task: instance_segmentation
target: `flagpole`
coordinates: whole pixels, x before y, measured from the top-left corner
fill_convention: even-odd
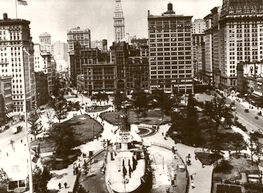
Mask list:
[[[24,74],[24,99],[23,104],[24,102],[24,108],[23,106],[25,113],[24,115],[25,119],[25,124],[26,140],[28,148],[28,152],[29,152],[28,158],[29,180],[29,193],[34,193],[33,188],[33,175],[32,166],[31,149],[29,135],[30,133],[28,127],[27,115],[26,94],[26,88],[25,67],[25,63],[23,60],[24,64],[23,70]],[[29,56],[31,55],[23,46],[23,51],[26,53],[27,57],[27,65],[30,66],[30,60]]]
[[[17,0],[15,0],[15,6],[16,16],[16,20],[17,18]]]

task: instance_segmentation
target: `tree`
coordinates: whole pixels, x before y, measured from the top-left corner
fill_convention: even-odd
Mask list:
[[[157,101],[157,107],[161,108],[162,112],[162,117],[165,114],[169,114],[171,110],[172,105],[173,106],[171,98],[168,96],[169,95],[163,92],[165,91],[161,90],[157,90],[152,94],[151,99],[153,101]]]
[[[31,126],[30,128],[30,132],[33,136],[34,134],[34,138],[36,141],[36,135],[39,134],[38,128],[38,124],[37,122],[39,118],[39,116],[37,112],[36,111],[35,109],[34,111],[32,111],[29,115],[28,122]]]
[[[182,130],[182,134],[186,143],[191,144],[200,145],[202,142],[198,120],[198,117],[197,112],[195,107],[196,103],[196,99],[194,98],[193,94],[189,94],[188,98],[187,107],[186,117],[183,122],[184,125]]]
[[[65,82],[61,81],[62,80],[58,77],[55,77],[54,81],[53,94],[56,98],[59,97],[63,97],[64,94]]]
[[[257,133],[250,133],[250,136],[249,141],[246,142],[246,144],[250,152],[251,160],[252,163],[254,163],[253,155],[254,157],[254,155],[258,155],[261,151],[261,149],[260,144],[258,140]]]
[[[106,101],[108,104],[109,100],[109,97],[107,93],[103,92],[102,95],[102,101]]]
[[[47,187],[48,182],[51,178],[52,176],[49,170],[45,167],[44,167],[42,171],[37,165],[36,167],[33,171],[33,184],[34,192],[37,193],[46,193],[48,192]]]
[[[53,123],[53,110],[48,110],[47,112],[46,110],[46,115],[48,119],[49,128],[50,127],[52,127]]]
[[[215,150],[215,153],[219,153],[220,149],[220,143],[219,145],[220,140],[218,135],[218,131],[219,127],[225,123],[226,117],[230,117],[230,113],[231,109],[226,106],[225,102],[225,98],[221,98],[215,95],[211,102],[207,102],[205,105],[205,114],[210,118],[210,122],[216,124],[212,127],[211,128],[211,136],[212,140],[210,146],[211,144],[211,148]],[[226,122],[227,123],[229,124],[229,122]]]
[[[240,153],[240,149],[241,150],[243,149],[245,144],[244,145],[244,140],[242,135],[238,133],[234,133],[232,134],[233,138],[232,141],[231,139],[234,148],[235,148],[236,153]]]
[[[116,109],[119,110],[121,109],[122,102],[124,102],[127,98],[125,94],[120,92],[121,91],[117,90],[114,95],[114,98],[113,103]]]
[[[148,99],[147,95],[144,90],[138,89],[140,90],[136,90],[132,95],[132,97],[134,101],[133,103],[135,108],[138,109],[138,110],[140,113],[145,109],[148,107],[149,97]]]
[[[66,107],[66,102],[63,100],[56,100],[54,106],[55,113],[57,118],[58,118],[60,124],[60,120],[65,116],[66,112],[65,113]]]
[[[178,107],[179,103],[180,105],[182,94],[180,93],[175,93],[177,94],[173,94],[175,95],[171,98],[173,106]]]
[[[64,127],[60,124],[54,124],[53,127],[48,130],[48,134],[51,139],[55,142],[56,146],[56,154],[57,156],[66,157],[70,152],[72,147],[73,149],[75,141],[73,134],[72,128],[67,126]]]
[[[101,104],[102,101],[104,101],[108,102],[109,100],[109,99],[108,95],[104,92],[103,93],[99,92],[96,94],[92,95],[91,100],[95,100],[99,102]]]

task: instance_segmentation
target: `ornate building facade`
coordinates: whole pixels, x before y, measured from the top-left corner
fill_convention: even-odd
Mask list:
[[[29,27],[30,21],[21,19],[12,19],[8,18],[7,14],[4,14],[3,20],[0,20],[0,52],[1,56],[0,65],[0,76],[12,76],[12,99],[14,108],[13,111],[17,113],[25,112],[25,105],[28,112],[35,107],[35,86],[34,63],[34,52],[32,40]],[[26,101],[26,104],[23,102]]]
[[[202,19],[195,19],[192,25],[193,27],[193,32],[192,37],[193,43],[192,41],[193,57],[194,77],[200,79],[202,78],[203,70],[202,72],[205,61],[205,57],[204,56],[205,52],[204,50],[205,46],[204,39],[205,21]]]
[[[224,35],[221,38],[222,44],[221,55],[220,68],[221,74],[221,85],[224,87],[235,87],[237,84],[236,80],[237,76],[237,64],[242,61],[250,61],[255,62],[263,59],[263,1],[253,0],[249,1],[237,0],[224,0],[222,7],[219,24],[220,24],[220,29]]]
[[[121,2],[121,0],[115,0],[116,5],[115,3],[114,19],[113,17],[114,21],[114,26],[115,38],[115,42],[119,42],[125,38],[125,27],[124,18]]]
[[[263,63],[262,61],[259,61],[255,62],[240,62],[237,66],[237,91],[244,95],[248,94],[253,101],[257,104],[261,106],[263,106]]]
[[[220,77],[219,62],[220,57],[219,54],[219,46],[220,44],[219,39],[221,38],[222,34],[219,28],[220,11],[220,7],[216,7],[211,10],[211,12],[204,18],[206,25],[206,27],[204,32],[205,54],[205,64],[203,70],[203,78],[207,83],[211,84],[215,84],[216,87],[218,83],[219,84],[215,79],[220,79],[217,77]]]
[[[71,28],[69,31],[68,29],[67,36],[68,50],[69,52],[74,51],[74,43],[78,42],[81,45],[85,47],[90,48],[91,46],[91,34],[90,29],[82,29],[79,27],[75,27],[77,28]]]
[[[256,62],[263,59],[263,1],[255,0],[248,1],[240,0],[224,0],[222,6],[212,9],[210,14],[204,18],[208,24],[205,33],[205,43],[206,61],[205,66],[207,70],[207,77],[209,77],[216,87],[223,89],[235,89],[237,86],[237,65],[241,62]]]

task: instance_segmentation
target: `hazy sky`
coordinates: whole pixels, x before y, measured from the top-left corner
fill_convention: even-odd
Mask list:
[[[51,34],[52,42],[59,40],[66,42],[66,38],[67,30],[73,27],[87,28],[91,29],[91,39],[94,40],[108,39],[109,46],[114,39],[113,19],[115,0],[27,0],[28,4],[27,6],[19,5],[17,7],[18,18],[26,19],[31,21],[30,27],[31,29],[31,33],[34,42],[38,42],[39,40],[38,36],[43,32],[47,32]],[[160,15],[167,10],[167,5],[169,2],[173,3],[173,8],[176,14],[191,15],[193,19],[202,18],[211,12],[209,11],[216,6],[222,6],[222,0],[122,0],[122,4],[125,20],[125,27],[126,33],[142,38],[147,36],[147,13],[149,9],[152,15]],[[0,18],[2,19],[4,12],[8,13],[8,18],[15,18],[15,0],[0,0]]]

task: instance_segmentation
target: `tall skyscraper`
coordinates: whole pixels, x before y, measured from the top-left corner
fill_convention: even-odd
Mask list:
[[[228,88],[235,87],[237,84],[236,80],[237,76],[237,64],[242,61],[250,61],[254,62],[259,61],[263,59],[263,0],[253,0],[247,1],[241,0],[224,0],[220,16],[220,31],[223,33],[220,39],[222,46],[218,48],[221,52],[220,71],[221,72],[220,83],[223,87]]]
[[[118,42],[122,40],[125,36],[125,29],[124,18],[121,2],[121,0],[116,0],[114,15],[114,22],[115,38],[115,42]]]
[[[51,52],[51,47],[52,49],[51,40],[51,35],[46,32],[44,33],[43,33],[39,35],[39,39],[41,47],[41,51],[48,52],[52,53]]]
[[[162,89],[166,92],[180,92],[184,93],[193,91],[193,75],[192,52],[191,43],[192,45],[192,34],[191,30],[192,26],[192,16],[176,15],[174,11],[171,2],[168,5],[168,10],[161,15],[162,16],[151,15],[149,10],[148,13],[148,23],[149,45],[149,52],[150,90],[158,89]]]
[[[21,113],[25,111],[24,106],[24,97],[26,93],[26,100],[27,110],[29,111],[33,108],[35,108],[35,87],[34,64],[33,45],[29,27],[30,21],[21,19],[12,19],[8,18],[7,14],[5,13],[2,20],[0,20],[0,53],[1,57],[0,64],[0,76],[12,76],[12,98],[14,106],[13,111]]]
[[[192,45],[193,53],[193,59],[194,75],[195,77],[200,79],[202,76],[202,69],[205,63],[205,59],[204,54],[205,54],[204,49],[205,46],[204,41],[204,32],[206,25],[205,26],[205,21],[202,19],[195,19],[192,25],[193,27],[193,32],[192,37],[193,41]]]
[[[69,52],[74,50],[74,43],[78,42],[81,46],[86,46],[84,47],[90,48],[91,46],[91,36],[90,29],[80,29],[80,27],[70,29],[67,33],[67,37],[68,49]]]
[[[216,7],[212,9],[210,14],[205,17],[207,29],[205,32],[205,43],[206,61],[205,66],[207,70],[207,75],[211,76],[211,80],[213,80],[214,85],[223,89],[229,89],[236,88],[237,84],[237,65],[241,62],[256,62],[263,59],[263,1],[255,0],[248,1],[240,0],[224,0],[221,8]]]
[[[203,34],[206,26],[205,23],[204,19],[195,19],[192,25],[192,30],[193,34]]]
[[[220,69],[219,65],[220,59],[220,49],[222,49],[218,47],[222,44],[220,44],[220,40],[222,37],[222,32],[219,27],[220,12],[221,8],[219,7],[214,7],[211,11],[211,13],[207,15],[204,19],[206,24],[205,35],[204,34],[205,50],[205,64],[202,70],[203,70],[203,80],[208,83],[217,87],[218,87],[220,74]]]
[[[68,68],[68,62],[69,58],[68,51],[68,47],[67,43],[62,42],[58,41],[54,42],[52,46],[53,46],[53,51],[52,56],[53,54],[55,61],[56,59],[56,65],[57,69],[55,69],[59,72],[64,71]]]

